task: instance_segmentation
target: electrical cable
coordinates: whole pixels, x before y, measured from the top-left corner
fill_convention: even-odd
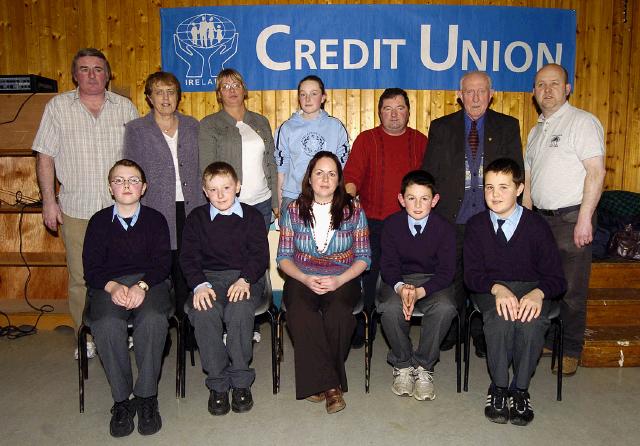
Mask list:
[[[12,123],[16,121],[21,111],[24,106],[36,93],[34,92],[25,99],[20,106],[17,111],[15,115],[12,119],[8,121],[0,122],[0,125],[3,125]]]
[[[54,306],[47,304],[38,307],[34,306],[30,301],[28,297],[28,288],[31,278],[31,269],[27,261],[23,251],[23,230],[22,226],[24,213],[26,208],[39,206],[42,202],[24,196],[20,190],[15,193],[15,206],[21,205],[20,209],[18,229],[19,235],[19,251],[23,264],[27,269],[28,274],[23,287],[23,297],[28,306],[34,310],[40,313],[37,317],[34,325],[23,326],[19,327],[12,325],[9,316],[0,310],[0,314],[8,321],[8,326],[0,326],[0,337],[6,337],[11,340],[37,333],[37,325],[44,314],[54,311]],[[26,197],[29,201],[25,201]],[[6,201],[2,201],[8,204]]]

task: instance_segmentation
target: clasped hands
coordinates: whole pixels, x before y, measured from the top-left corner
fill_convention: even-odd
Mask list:
[[[306,275],[304,279],[303,283],[316,294],[321,295],[325,294],[328,292],[334,291],[339,288],[343,284],[339,276],[324,276]]]
[[[205,285],[201,285],[195,290],[193,298],[193,305],[196,310],[202,311],[213,307],[213,303],[217,297],[215,291]],[[237,302],[250,297],[250,284],[246,282],[243,278],[240,278],[230,286],[227,292],[227,296],[230,302]]]
[[[404,283],[401,287],[397,293],[401,299],[403,307],[403,312],[404,316],[407,321],[411,319],[414,308],[416,301],[424,297],[426,293],[423,287],[418,287],[417,289],[415,285]]]
[[[138,308],[144,300],[146,293],[139,286],[135,285],[128,287],[127,286],[114,281],[109,281],[105,287],[105,289],[111,296],[112,302],[116,305],[124,307],[128,310]]]
[[[519,320],[522,322],[529,322],[540,315],[544,296],[541,290],[537,288],[524,295],[519,301],[510,289],[503,285],[499,284],[494,284],[490,292],[495,296],[497,313],[507,321],[514,321]]]

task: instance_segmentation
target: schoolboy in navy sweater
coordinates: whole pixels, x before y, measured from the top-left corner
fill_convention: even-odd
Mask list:
[[[251,206],[240,203],[237,198],[241,186],[235,171],[228,163],[214,162],[207,167],[203,174],[203,189],[210,203],[194,209],[187,218],[182,237],[181,267],[188,284],[193,290],[193,296],[185,305],[185,312],[193,325],[203,367],[207,375],[206,384],[210,391],[208,410],[213,415],[225,415],[231,408],[235,412],[247,412],[254,406],[250,388],[255,378],[255,371],[248,366],[252,358],[252,339],[255,309],[261,302],[265,281],[264,276],[269,264],[269,252],[267,234],[262,214]],[[223,324],[227,330],[226,346],[223,340]],[[233,388],[231,407],[229,403],[229,391]]]
[[[446,335],[456,312],[454,294],[451,285],[455,272],[455,229],[448,221],[431,211],[439,199],[432,176],[425,171],[417,170],[408,173],[403,179],[398,199],[404,209],[390,216],[385,220],[381,240],[381,269],[382,281],[376,310],[381,314],[381,323],[391,348],[386,359],[394,368],[392,390],[398,396],[412,396],[418,400],[433,400],[435,396],[433,377],[434,367],[439,358],[439,346]],[[419,346],[414,352],[409,335],[411,318],[414,308],[423,313]]]
[[[110,432],[113,437],[122,437],[130,434],[134,428],[133,417],[138,413],[138,431],[144,435],[155,434],[162,426],[157,400],[158,383],[168,326],[168,316],[172,311],[168,280],[171,264],[169,230],[165,218],[158,211],[140,204],[140,199],[147,187],[144,172],[134,161],[124,159],[115,163],[109,173],[109,188],[116,204],[97,212],[89,221],[83,247],[83,268],[88,291],[88,309],[83,319],[91,328],[95,343],[111,388],[114,404],[111,410]],[[133,325],[133,337],[138,374],[134,387],[127,341],[127,325],[130,321]],[[130,400],[131,392],[135,398]]]
[[[510,159],[502,158],[494,161],[485,169],[484,180],[485,200],[489,209],[473,217],[467,222],[464,245],[464,269],[465,283],[472,292],[472,301],[482,311],[487,348],[487,361],[492,382],[489,389],[484,415],[491,421],[504,424],[509,420],[516,425],[526,425],[534,418],[528,387],[543,348],[545,334],[550,324],[548,317],[551,301],[565,291],[566,287],[560,256],[552,233],[545,219],[517,204],[517,198],[524,190],[524,175],[518,164]],[[509,369],[512,362],[514,371],[513,379],[509,385]]]

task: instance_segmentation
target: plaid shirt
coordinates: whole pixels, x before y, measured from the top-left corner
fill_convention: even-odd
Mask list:
[[[47,103],[40,126],[33,143],[33,150],[54,158],[57,179],[61,184],[59,200],[62,211],[71,217],[83,219],[88,219],[97,211],[113,204],[107,185],[107,177],[109,169],[122,156],[124,124],[138,117],[138,112],[130,100],[109,91],[105,91],[105,101],[98,118],[94,117],[81,103],[77,89],[56,96]]]

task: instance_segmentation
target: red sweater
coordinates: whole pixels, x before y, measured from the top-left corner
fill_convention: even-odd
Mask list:
[[[401,209],[397,199],[402,179],[409,171],[421,168],[422,162],[427,145],[427,137],[419,131],[409,128],[401,136],[392,136],[385,133],[381,126],[360,133],[354,142],[344,170],[345,183],[355,183],[360,198],[360,202],[368,219],[382,220]]]

